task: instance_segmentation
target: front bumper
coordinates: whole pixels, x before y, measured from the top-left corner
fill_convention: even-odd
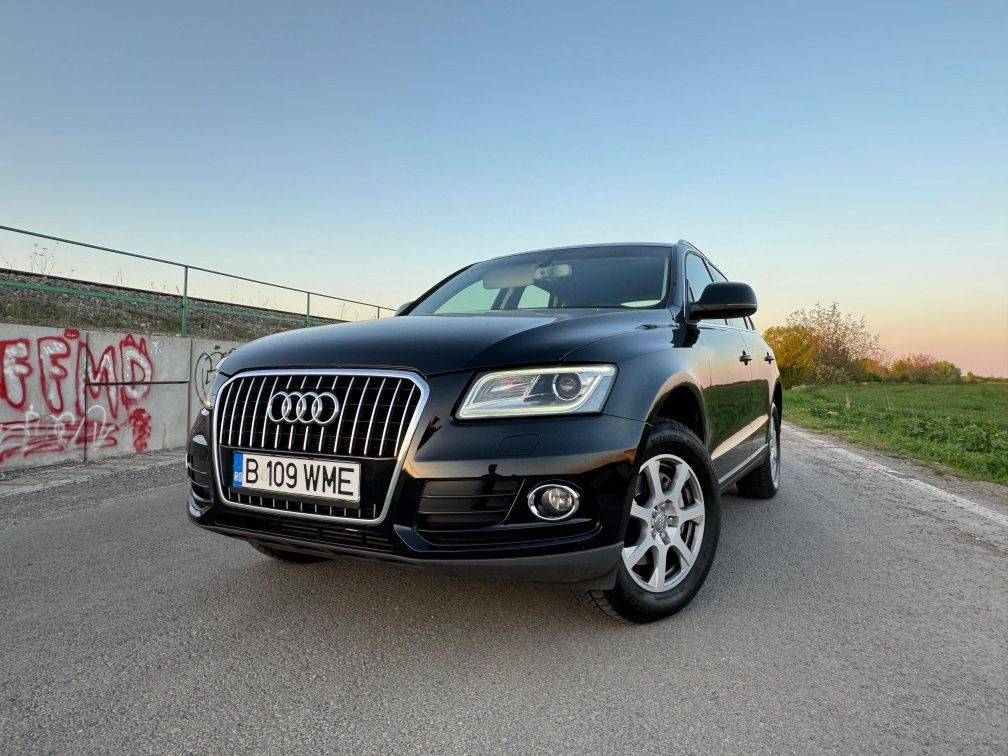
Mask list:
[[[339,554],[378,559],[455,574],[491,576],[573,584],[583,587],[610,587],[614,581],[627,520],[632,472],[645,429],[644,422],[604,415],[455,422],[451,417],[451,404],[463,390],[467,376],[445,376],[430,380],[431,395],[393,489],[389,511],[382,521],[372,525],[312,519],[270,510],[253,511],[224,502],[212,477],[216,474],[211,458],[209,413],[201,412],[192,428],[187,458],[190,480],[189,517],[195,524],[221,534],[323,556]],[[529,490],[546,481],[567,483],[581,493],[581,507],[570,519],[556,523],[538,521],[525,504]]]

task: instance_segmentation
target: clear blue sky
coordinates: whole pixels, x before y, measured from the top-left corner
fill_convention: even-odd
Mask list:
[[[528,248],[596,241],[691,239],[736,278],[753,282],[763,303],[759,325],[780,322],[789,311],[821,300],[865,316],[892,352],[929,351],[981,372],[1008,372],[1008,2],[667,3],[515,2],[218,3],[39,2],[0,8],[0,222],[286,281],[395,305],[468,261]]]

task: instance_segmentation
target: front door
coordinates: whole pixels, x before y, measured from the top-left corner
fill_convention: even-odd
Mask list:
[[[698,346],[706,351],[710,360],[711,384],[705,393],[707,414],[710,426],[710,437],[708,447],[719,480],[724,478],[745,462],[752,452],[750,443],[751,393],[751,365],[739,360],[746,345],[741,333],[735,329],[715,324],[701,323]]]
[[[744,349],[739,358],[749,366],[749,404],[747,413],[740,426],[745,431],[748,454],[753,455],[759,452],[767,436],[767,419],[769,415],[770,393],[773,385],[768,383],[768,375],[772,375],[772,369],[765,360],[768,349],[759,334],[755,332],[750,319],[741,317],[724,320],[726,327],[735,330],[743,341]],[[708,263],[708,267],[715,282],[723,282],[728,280],[716,267]]]
[[[728,326],[724,321],[709,320],[700,322],[698,346],[708,354],[710,362],[710,385],[705,392],[706,413],[709,424],[709,449],[719,480],[727,477],[752,454],[750,442],[752,409],[752,376],[750,363],[742,359],[747,346],[741,331]],[[714,278],[704,259],[690,252],[685,260],[686,294],[689,301],[697,301],[707,285],[713,282]]]

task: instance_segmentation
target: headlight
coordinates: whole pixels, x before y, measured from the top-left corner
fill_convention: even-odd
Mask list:
[[[616,373],[614,365],[596,365],[512,370],[489,373],[480,377],[468,392],[457,414],[462,419],[532,415],[573,414],[601,412]]]
[[[208,411],[213,408],[218,393],[222,385],[231,377],[219,372],[219,365],[215,372],[214,378],[209,391],[203,401],[203,405]]]

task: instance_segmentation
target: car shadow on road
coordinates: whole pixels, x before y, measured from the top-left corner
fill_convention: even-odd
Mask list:
[[[208,600],[229,604],[234,611],[308,629],[325,628],[326,637],[339,637],[348,642],[366,640],[377,626],[392,634],[406,630],[414,638],[436,634],[439,645],[468,641],[476,637],[498,644],[514,639],[527,641],[556,633],[579,636],[619,633],[668,633],[668,622],[643,627],[617,622],[583,606],[563,585],[448,576],[418,568],[373,560],[344,557],[328,562],[304,565],[287,564],[266,558],[237,542],[232,545],[241,558],[220,586],[212,579],[206,592],[220,594]],[[679,626],[701,626],[711,615],[723,613],[723,602],[737,596],[744,586],[724,584],[740,575],[751,576],[766,564],[744,564],[748,549],[737,529],[749,529],[752,516],[766,517],[766,512],[749,511],[752,502],[733,496],[725,496],[720,552],[708,580],[692,603],[673,621]],[[756,562],[757,554],[747,553]]]

